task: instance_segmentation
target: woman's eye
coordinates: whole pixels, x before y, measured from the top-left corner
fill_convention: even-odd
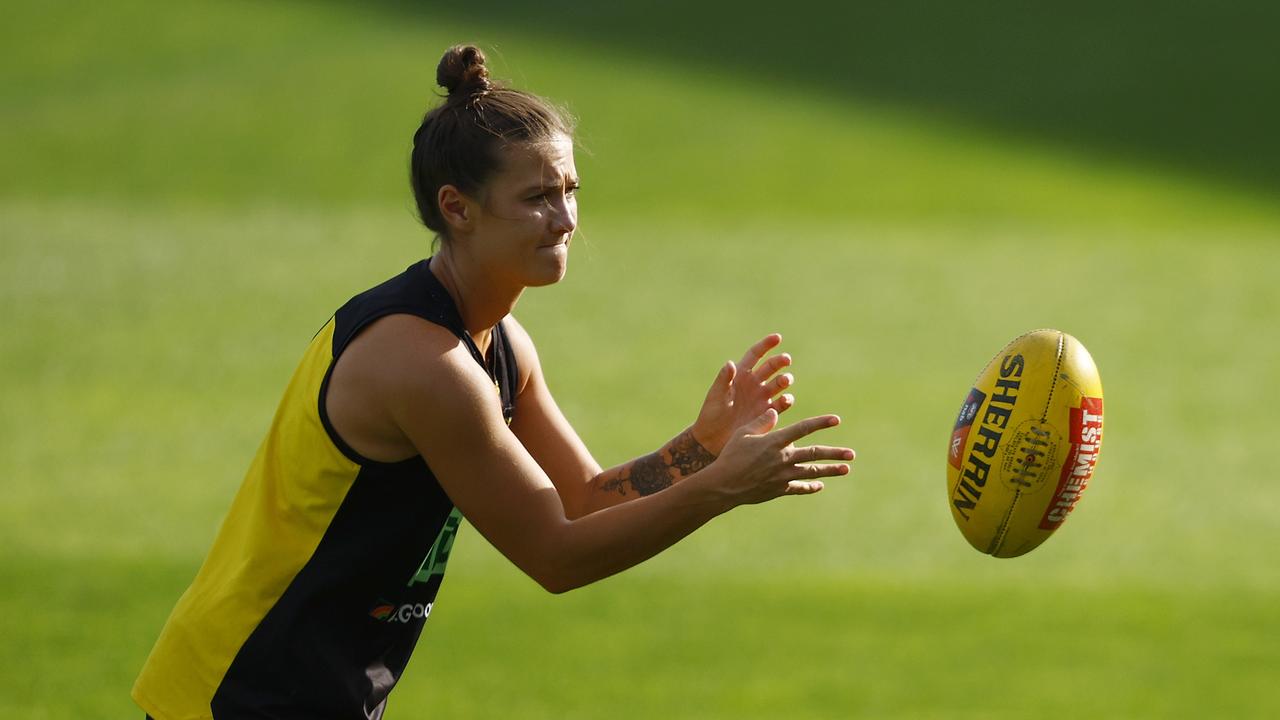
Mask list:
[[[528,197],[527,201],[533,203],[551,203],[562,195],[566,198],[575,198],[577,193],[580,188],[576,185],[565,189],[563,192],[557,188],[548,190],[544,192]]]

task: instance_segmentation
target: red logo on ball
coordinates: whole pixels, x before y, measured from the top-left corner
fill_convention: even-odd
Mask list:
[[[1055,493],[1040,523],[1040,529],[1054,531],[1063,523],[1082,495],[1093,473],[1102,437],[1103,403],[1101,398],[1083,397],[1080,407],[1070,409],[1070,425],[1069,436],[1070,446]]]

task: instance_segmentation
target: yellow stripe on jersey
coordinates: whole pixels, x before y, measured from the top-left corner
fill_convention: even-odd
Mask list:
[[[314,553],[361,468],[341,452],[327,434],[318,414],[319,392],[332,360],[332,345],[335,323],[332,318],[312,341],[287,388],[268,433],[216,537],[213,547],[190,588],[184,593],[169,618],[131,693],[136,702],[157,720],[199,720],[212,718],[210,703],[238,651]]]

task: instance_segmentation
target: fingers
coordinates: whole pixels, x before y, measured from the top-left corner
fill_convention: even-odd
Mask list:
[[[794,406],[795,400],[794,396],[790,394],[785,394],[773,398],[769,401],[770,405],[780,413],[784,412]]]
[[[751,421],[740,428],[748,434],[757,435],[762,435],[771,432],[776,425],[778,420],[778,411],[771,407]]]
[[[770,350],[778,345],[781,341],[781,334],[773,333],[768,335],[752,346],[748,349],[740,361],[739,366],[746,372],[752,372],[759,361]]]
[[[840,423],[840,418],[835,415],[824,415],[807,418],[784,428],[779,429],[771,433],[775,442],[779,442],[783,446],[788,445],[816,431],[836,426]]]
[[[791,481],[846,475],[850,469],[846,462],[852,461],[856,455],[852,449],[840,447],[815,445],[798,448],[792,448],[786,456],[786,462],[794,464],[786,478]],[[826,464],[814,464],[822,461],[846,461]]]
[[[707,400],[711,400],[725,398],[730,394],[733,382],[736,375],[736,367],[732,361],[728,361],[722,366],[708,391],[706,396]]]
[[[840,476],[847,475],[850,469],[847,464],[839,463],[836,464],[795,465],[785,478],[790,481],[801,480],[809,480],[819,478]]]
[[[727,361],[720,371],[713,385],[723,393],[728,393],[737,373],[737,368],[732,361]]]
[[[769,381],[766,385],[766,391],[769,396],[774,396],[794,383],[794,376],[790,373],[783,373]]]
[[[813,445],[796,448],[792,448],[786,456],[786,461],[793,464],[810,463],[824,461],[853,461],[857,455],[852,449],[841,447]]]
[[[849,465],[842,463],[837,464],[795,465],[786,479],[787,483],[782,495],[807,495],[817,493],[824,489],[825,485],[819,478],[833,477],[847,475],[850,471]],[[851,449],[817,446],[817,451],[812,453],[815,459],[840,459],[851,460],[855,454]],[[811,448],[802,448],[803,452]]]
[[[793,360],[789,353],[782,353],[767,358],[762,361],[759,366],[752,369],[752,373],[758,380],[763,381],[769,378],[780,370],[790,365]]]
[[[819,481],[808,481],[794,480],[789,482],[783,493],[785,495],[807,495],[819,492],[824,488],[824,484]]]

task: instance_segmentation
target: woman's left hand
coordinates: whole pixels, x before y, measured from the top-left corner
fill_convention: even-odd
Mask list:
[[[727,362],[721,369],[708,392],[698,417],[691,429],[695,439],[712,454],[719,455],[730,438],[734,430],[758,417],[771,407],[780,414],[795,404],[793,396],[782,392],[795,381],[790,373],[778,373],[792,362],[790,355],[783,353],[765,358],[766,354],[781,343],[781,336],[775,333],[767,336],[749,348],[738,363]]]

